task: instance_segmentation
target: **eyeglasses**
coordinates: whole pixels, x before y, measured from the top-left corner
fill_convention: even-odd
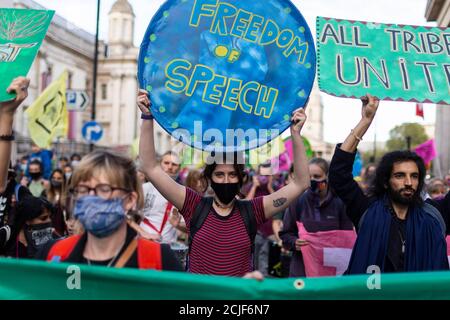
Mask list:
[[[93,190],[95,194],[96,195],[100,197],[105,199],[109,199],[114,191],[117,190],[121,190],[125,192],[131,192],[131,191],[123,188],[115,187],[110,186],[112,185],[104,184],[99,184],[92,188],[91,188],[85,185],[79,185],[72,189],[71,191],[75,198],[77,199],[81,197],[89,195],[90,191]]]

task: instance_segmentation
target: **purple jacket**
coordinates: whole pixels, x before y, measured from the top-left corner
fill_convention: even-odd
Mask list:
[[[308,190],[295,201],[286,209],[283,220],[283,228],[280,232],[280,238],[282,239],[284,247],[293,251],[293,255],[291,260],[289,277],[306,277],[301,251],[295,251],[295,242],[298,238],[298,234],[297,221],[302,222],[308,232],[313,232],[335,230],[353,230],[353,225],[347,216],[345,206],[341,199],[329,190],[325,199],[320,205],[319,202],[319,196],[310,190]]]

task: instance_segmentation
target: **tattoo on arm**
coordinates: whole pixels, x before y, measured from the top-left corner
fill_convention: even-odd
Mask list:
[[[280,199],[273,200],[273,204],[275,208],[280,207],[286,203],[287,199],[288,198],[278,198]]]

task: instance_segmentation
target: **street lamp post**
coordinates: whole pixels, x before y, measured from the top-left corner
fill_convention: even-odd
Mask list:
[[[96,116],[96,101],[97,93],[96,95],[97,87],[97,82],[98,60],[98,53],[99,31],[100,9],[100,0],[97,0],[97,11],[96,26],[95,47],[94,60],[93,81],[92,101],[91,112],[91,120],[95,122]],[[90,145],[90,151],[93,151],[94,145],[92,142]]]

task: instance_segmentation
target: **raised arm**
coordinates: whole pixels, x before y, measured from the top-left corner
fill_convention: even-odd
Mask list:
[[[299,196],[310,186],[310,178],[307,159],[303,140],[300,134],[306,119],[305,109],[301,108],[295,111],[291,120],[293,124],[290,127],[293,144],[294,162],[294,170],[293,181],[284,187],[273,193],[263,198],[264,210],[266,218],[270,218],[276,213],[285,210],[291,202],[295,200]]]
[[[6,187],[8,171],[11,155],[12,145],[13,123],[15,113],[18,107],[28,96],[28,92],[29,80],[23,77],[19,77],[14,79],[6,91],[10,93],[15,91],[16,95],[16,98],[10,101],[0,103],[0,193],[4,192]]]
[[[164,197],[178,209],[181,210],[184,204],[186,193],[186,188],[179,184],[163,171],[160,165],[157,161],[154,142],[154,128],[153,119],[147,119],[142,122],[139,146],[139,156],[142,161],[143,167],[151,182]],[[151,104],[146,91],[140,89],[138,97],[138,106],[144,115],[149,116],[151,115],[149,108]]]
[[[252,200],[255,196],[256,190],[259,186],[259,181],[257,175],[254,175],[252,178],[252,185],[250,190],[247,195],[245,199],[248,200]]]
[[[363,104],[362,107],[362,115],[361,119],[355,128],[354,128],[341,146],[341,150],[352,153],[356,151],[358,145],[364,135],[367,131],[371,124],[375,116],[379,103],[379,99],[370,95],[367,95],[361,99]]]
[[[352,171],[354,161],[356,153],[355,152],[359,142],[370,126],[375,116],[379,103],[377,98],[368,95],[362,99],[362,118],[346,139],[343,144],[337,146],[330,164],[330,168],[328,177],[330,185],[345,204],[347,208],[346,213],[356,228],[362,215],[369,206],[369,199],[365,195],[357,183],[353,178]]]

